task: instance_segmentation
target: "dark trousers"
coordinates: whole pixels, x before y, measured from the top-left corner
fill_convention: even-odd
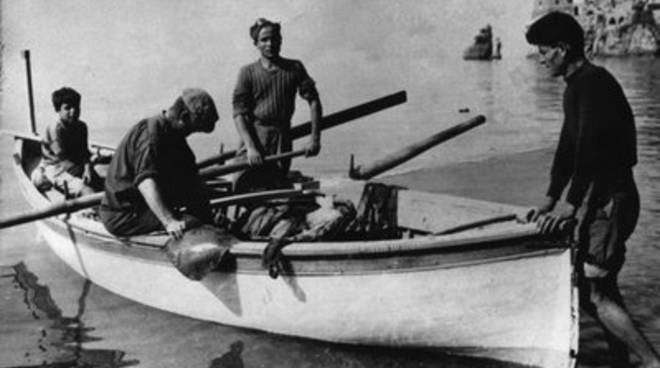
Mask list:
[[[99,213],[101,220],[107,230],[114,235],[120,237],[130,236],[150,233],[156,231],[165,231],[162,224],[151,210],[146,208],[141,211],[134,210],[118,211],[112,210],[102,205],[100,208]]]

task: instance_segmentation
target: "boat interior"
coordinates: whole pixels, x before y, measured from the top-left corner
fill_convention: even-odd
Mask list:
[[[347,200],[354,204],[357,211],[357,217],[369,220],[371,225],[380,226],[380,231],[372,232],[368,240],[389,240],[471,233],[487,230],[518,227],[522,225],[518,219],[525,209],[521,207],[437,193],[424,192],[372,182],[353,181],[337,187],[321,185],[312,178],[294,172],[293,189],[267,192],[268,201],[272,203],[281,203],[299,200],[330,198],[338,198]],[[234,195],[231,182],[223,178],[216,178],[207,181],[215,211],[222,213],[224,218],[235,222],[253,202],[248,201],[237,201],[228,205],[223,205],[224,201]],[[17,158],[28,180],[32,171],[39,163],[41,156],[39,141],[23,140]],[[109,235],[93,210],[83,210],[70,215],[75,224],[89,231]],[[165,232],[131,237],[131,243],[164,244],[167,238]],[[68,199],[68,195],[61,190],[52,188],[40,193],[53,204]],[[314,239],[306,238],[305,242],[320,240],[325,242],[359,240],[341,236],[333,238]],[[248,241],[264,241],[270,237],[257,235],[247,236],[238,233],[238,237]],[[97,171],[102,177],[106,168],[96,166]]]

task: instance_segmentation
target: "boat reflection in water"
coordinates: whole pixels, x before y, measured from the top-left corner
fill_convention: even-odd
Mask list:
[[[48,287],[39,283],[38,276],[28,270],[24,262],[13,266],[0,268],[0,291],[4,297],[0,299],[2,313],[3,325],[14,325],[21,329],[23,335],[31,335],[5,341],[2,363],[15,363],[22,364],[14,368],[41,367],[105,367],[109,368],[135,366],[140,362],[136,360],[124,360],[125,352],[117,350],[84,348],[83,343],[100,341],[101,339],[90,334],[94,329],[83,322],[86,300],[92,283],[85,279],[78,302],[78,310],[75,316],[71,317],[64,316],[52,297]],[[10,348],[7,344],[16,346]],[[24,303],[16,302],[20,300]]]

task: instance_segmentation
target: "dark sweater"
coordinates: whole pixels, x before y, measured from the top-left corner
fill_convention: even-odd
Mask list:
[[[564,120],[551,172],[551,181],[547,194],[557,200],[570,180],[571,184],[566,197],[567,202],[577,207],[581,205],[590,187],[592,196],[597,201],[617,192],[633,190],[634,186],[631,169],[637,163],[636,134],[633,113],[620,85],[608,71],[601,67],[586,62],[578,70],[566,79],[567,85],[563,98]]]
[[[166,204],[172,208],[186,207],[189,213],[204,221],[209,221],[212,216],[205,190],[199,177],[194,154],[182,134],[174,131],[168,124],[165,117],[161,114],[141,121],[130,129],[117,148],[109,166],[105,183],[105,195],[102,201],[101,209],[106,212],[105,219],[122,218],[124,214],[134,212],[139,213],[149,209],[137,186],[148,177],[154,179]],[[110,221],[104,221],[108,230],[121,226]]]

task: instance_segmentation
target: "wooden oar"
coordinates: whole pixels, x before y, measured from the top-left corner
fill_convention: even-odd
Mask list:
[[[211,168],[200,172],[200,176],[204,179],[212,178],[247,169],[252,166],[248,163],[244,162],[242,163],[238,163],[225,165],[215,168]],[[280,160],[292,158],[305,155],[307,151],[305,150],[298,150],[289,152],[265,157],[263,160],[263,163],[268,163],[275,162]]]
[[[211,207],[222,207],[241,203],[256,202],[274,199],[286,198],[317,193],[315,190],[303,189],[276,189],[278,190],[273,190],[240,194],[227,196],[213,199],[210,201]]]
[[[45,208],[30,211],[26,213],[0,220],[0,229],[21,224],[54,216],[66,213],[71,213],[82,209],[91,207],[100,204],[101,200],[104,194],[105,193],[101,192],[65,201],[51,205]]]
[[[54,204],[45,208],[28,212],[23,214],[0,220],[0,229],[46,218],[66,213],[70,213],[97,205],[99,205],[103,197],[104,193],[100,192]],[[219,207],[242,203],[268,200],[272,199],[285,198],[302,195],[315,193],[315,190],[301,189],[281,189],[274,190],[233,195],[212,199],[210,203],[212,207]]]
[[[486,120],[482,114],[467,121],[410,145],[383,158],[375,161],[368,165],[353,167],[353,155],[351,158],[349,173],[349,178],[360,180],[367,180],[381,173],[407,161],[436,145],[452,138],[464,132],[484,123]]]
[[[516,220],[519,216],[516,214],[507,214],[493,217],[472,222],[464,224],[438,232],[437,232],[432,235],[447,235],[476,228],[481,227],[488,225],[502,222],[506,222]]]
[[[399,92],[376,99],[326,116],[322,118],[320,126],[321,131],[365,116],[397,105],[406,102],[408,96],[404,90]],[[199,169],[207,167],[219,162],[223,162],[236,156],[236,151],[227,151],[200,161],[198,163]],[[292,139],[300,138],[310,134],[311,130],[311,122],[307,122],[293,127],[290,132]]]
[[[17,131],[5,129],[1,129],[0,134],[8,135],[13,136],[20,139],[40,142],[43,140],[40,136],[30,133],[25,133]],[[108,150],[109,151],[114,151],[116,148],[108,144],[101,143],[95,142],[90,142],[89,145],[91,148]]]
[[[86,208],[92,207],[99,204],[105,193],[100,192],[54,204],[50,206],[0,220],[0,229],[41,219],[66,213],[71,213]],[[243,170],[251,166],[247,163],[226,165],[216,168],[210,169],[201,176],[206,178],[224,175]],[[301,156],[306,154],[306,150],[299,150],[281,154],[269,156],[264,158],[264,163]]]

